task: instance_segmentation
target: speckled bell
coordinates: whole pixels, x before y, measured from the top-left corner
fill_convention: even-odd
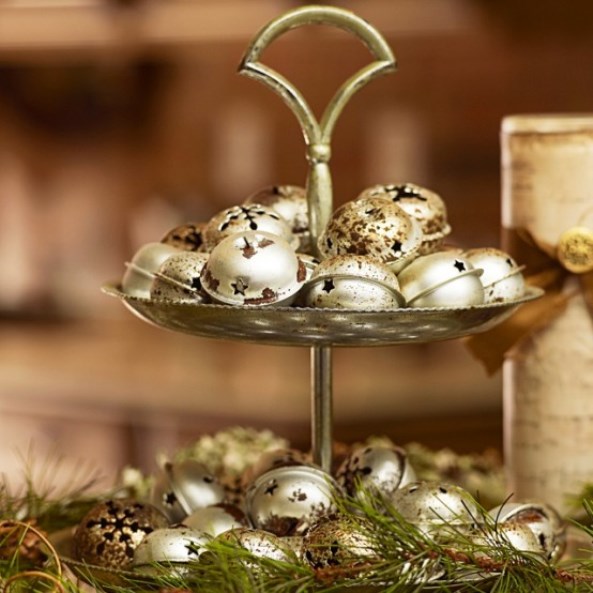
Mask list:
[[[279,536],[290,536],[303,534],[309,526],[320,517],[334,511],[334,493],[340,489],[331,476],[319,469],[308,466],[290,466],[271,470],[262,475],[248,488],[245,499],[247,516],[255,527],[269,531]]]
[[[451,228],[447,221],[447,212],[445,203],[438,194],[428,189],[412,183],[376,185],[363,191],[359,197],[384,197],[390,199],[421,224],[423,232],[423,239],[419,251],[419,255],[425,255],[433,252],[440,248],[445,237],[450,234]]]
[[[238,506],[221,503],[219,504],[198,509],[194,511],[183,520],[183,524],[193,529],[214,537],[228,530],[246,526],[247,521],[244,513]]]
[[[406,453],[403,448],[395,446],[370,446],[354,449],[344,461],[336,473],[336,480],[350,496],[360,497],[366,492],[379,494],[390,499],[396,490],[416,480],[416,475],[410,464]]]
[[[278,236],[258,231],[249,231],[235,234],[223,240],[213,249],[201,275],[202,287],[215,302],[231,305],[255,306],[290,305],[306,279],[306,271],[305,266],[288,243]]]
[[[169,527],[171,528],[158,529],[147,535],[138,546],[135,551],[133,561],[133,569],[137,572],[148,575],[168,575],[185,576],[191,569],[191,563],[197,561],[205,546],[212,538],[198,530],[185,527]]]
[[[542,552],[548,560],[554,562],[560,559],[566,548],[566,525],[556,510],[549,505],[535,502],[507,502],[490,510],[489,514],[500,526],[508,523],[521,524],[529,528],[534,534]]]
[[[542,547],[533,531],[523,523],[515,521],[507,521],[509,522],[499,523],[494,531],[485,531],[477,532],[473,539],[473,543],[484,547],[484,554],[490,558],[505,557],[504,550],[510,548],[531,554],[533,558],[538,558],[544,561],[545,557]]]
[[[380,560],[370,535],[373,531],[373,526],[370,522],[365,526],[363,521],[355,523],[352,518],[339,515],[332,515],[321,518],[313,524],[303,537],[302,548],[302,554],[307,563],[315,569],[320,569],[332,567],[352,567],[363,562],[370,562]]]
[[[272,208],[258,204],[251,204],[230,207],[220,212],[210,219],[203,230],[204,246],[205,251],[211,251],[223,240],[235,234],[251,231],[255,231],[267,233],[280,237],[294,248],[298,248],[299,240],[293,234],[288,222]]]
[[[197,509],[217,504],[223,501],[225,493],[223,488],[205,466],[193,460],[188,459],[177,463],[166,462],[156,476],[151,493],[151,503],[161,510],[169,519],[173,523],[181,521]]]
[[[163,236],[160,242],[184,251],[200,252],[205,250],[203,233],[206,223],[201,222],[197,223],[190,222],[178,226],[172,229]]]
[[[310,464],[310,460],[306,454],[299,450],[291,448],[283,448],[281,449],[274,449],[263,453],[254,464],[247,468],[241,477],[241,482],[244,489],[249,487],[249,485],[262,475],[271,470],[281,467],[301,466]]]
[[[169,523],[166,517],[154,506],[129,499],[112,499],[100,503],[91,509],[82,520],[76,530],[73,539],[73,546],[75,558],[80,561],[100,567],[125,570],[131,567],[136,549],[144,539],[148,535],[157,529],[167,527]]]
[[[480,514],[473,497],[465,490],[457,485],[428,481],[416,481],[396,490],[391,497],[391,501],[394,507],[406,521],[413,524],[425,533],[433,536],[445,534],[449,525],[454,528],[463,527],[471,528],[480,522]]]
[[[126,262],[126,270],[122,279],[122,291],[132,296],[142,298],[150,298],[150,291],[155,273],[167,258],[179,252],[179,250],[173,246],[155,242],[144,244],[137,252],[136,252],[130,262]]]
[[[237,545],[251,553],[256,557],[288,562],[294,557],[290,546],[285,543],[284,539],[264,530],[247,528],[237,528],[225,532],[218,536],[216,540]]]
[[[515,300],[523,296],[525,289],[525,283],[521,268],[511,256],[503,251],[495,248],[475,248],[465,252],[463,256],[476,268],[484,269],[481,279],[484,290],[486,303],[504,302]]]
[[[169,257],[159,268],[151,285],[150,298],[156,300],[166,300],[189,303],[203,303],[208,298],[201,286],[200,274],[209,256],[205,253],[190,252],[177,253]]]
[[[448,251],[443,251],[419,257],[400,272],[398,276],[401,290],[409,306],[414,307],[464,307],[482,304],[484,300],[484,291],[480,278],[482,270],[474,267],[468,260]]]
[[[301,187],[292,185],[277,185],[265,187],[249,196],[244,203],[245,205],[258,204],[271,208],[279,214],[289,225],[293,233],[298,239],[298,250],[307,253],[310,251],[310,237],[307,199],[305,189]]]
[[[353,255],[338,255],[323,260],[317,267],[303,289],[299,301],[303,306],[310,307],[337,308],[367,310],[381,310],[397,308],[404,305],[404,299],[399,289],[399,284],[395,273],[385,264],[380,261],[367,256]]]
[[[360,198],[344,204],[334,212],[318,240],[318,247],[321,255],[325,258],[345,254],[365,255],[379,260],[389,265],[396,273],[416,256],[422,242],[423,233],[420,224],[397,205],[382,198]]]

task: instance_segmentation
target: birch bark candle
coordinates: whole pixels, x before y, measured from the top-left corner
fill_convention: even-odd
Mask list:
[[[593,324],[578,274],[568,274],[562,292],[575,291],[564,311],[522,341],[507,357],[503,366],[503,395],[505,464],[509,491],[518,499],[540,499],[553,505],[562,513],[569,509],[569,497],[580,493],[585,483],[593,483]],[[502,224],[507,237],[520,229],[527,232],[539,246],[548,246],[547,253],[557,258],[560,238],[569,230],[584,233],[591,241],[580,246],[583,255],[590,260],[593,255],[593,121],[593,114],[580,116],[563,115],[511,116],[503,120],[501,137],[502,163]],[[521,263],[521,252],[513,244],[502,245]]]

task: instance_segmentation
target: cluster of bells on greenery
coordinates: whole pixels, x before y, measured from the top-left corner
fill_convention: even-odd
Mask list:
[[[495,550],[499,544],[532,554],[544,563],[557,561],[565,549],[565,526],[554,509],[543,503],[504,503],[488,512],[496,527],[495,536],[480,527],[484,514],[468,491],[454,484],[418,480],[403,448],[383,445],[355,448],[332,475],[311,464],[304,454],[291,448],[266,452],[231,485],[225,484],[194,459],[165,463],[156,476],[149,501],[138,501],[125,498],[104,501],[91,510],[78,526],[74,536],[74,548],[77,559],[91,565],[126,571],[131,570],[145,575],[170,574],[185,575],[212,553],[207,549],[213,541],[227,542],[257,557],[305,564],[315,569],[350,565],[354,562],[379,560],[373,547],[372,532],[379,528],[368,516],[368,530],[360,528],[366,519],[353,523],[347,514],[338,511],[338,500],[345,495],[352,500],[377,497],[424,537],[439,542],[446,538],[448,530],[465,532],[478,545]],[[442,578],[443,570],[434,562],[415,574],[424,582]]]
[[[244,306],[292,306],[373,310],[388,310],[403,307],[461,307],[512,301],[524,296],[525,287],[521,267],[505,252],[493,247],[483,247],[466,250],[444,246],[444,241],[451,231],[444,202],[438,194],[413,183],[372,186],[334,211],[313,248],[309,226],[307,197],[304,188],[290,185],[267,187],[251,195],[240,205],[224,209],[205,223],[188,223],[172,229],[161,241],[144,244],[127,263],[121,288],[129,296],[185,303],[210,303]]]

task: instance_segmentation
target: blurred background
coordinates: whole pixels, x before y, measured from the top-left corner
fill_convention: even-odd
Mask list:
[[[125,262],[145,242],[157,240],[178,223],[204,220],[268,184],[304,185],[307,167],[302,136],[294,116],[272,91],[235,73],[248,42],[265,23],[302,3],[286,0],[0,0],[0,467],[9,475],[27,450],[64,453],[68,459],[94,462],[108,481],[125,463],[151,469],[157,452],[170,451],[202,435],[235,425],[268,428],[306,450],[309,445],[309,353],[306,349],[280,348],[194,338],[165,332],[144,324],[99,291],[102,283],[122,277]],[[333,137],[334,205],[350,200],[371,184],[411,181],[435,190],[447,201],[453,242],[466,247],[499,246],[499,128],[504,115],[521,112],[590,112],[593,95],[593,6],[584,0],[572,0],[570,10],[554,0],[355,0],[326,3],[351,9],[381,30],[398,58],[399,72],[373,82],[354,97],[340,118]],[[435,344],[337,350],[334,354],[335,436],[346,443],[383,434],[402,444],[413,441],[463,452],[502,451],[501,376],[489,377],[458,341]],[[360,42],[348,34],[325,27],[310,27],[282,36],[264,55],[264,61],[293,80],[318,114],[339,84],[371,58]]]

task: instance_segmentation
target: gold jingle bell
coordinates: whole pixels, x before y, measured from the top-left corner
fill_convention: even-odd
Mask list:
[[[593,231],[585,227],[574,227],[564,232],[559,238],[557,250],[557,257],[562,266],[570,272],[577,274],[583,274],[593,270]]]

